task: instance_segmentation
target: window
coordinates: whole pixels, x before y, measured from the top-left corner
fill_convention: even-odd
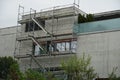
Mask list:
[[[65,51],[65,46],[66,48],[65,43],[66,42],[62,42],[61,45],[61,51]]]
[[[40,52],[41,50],[38,45],[35,45],[35,47],[34,52],[35,50],[34,55],[37,56],[35,55],[40,55]]]
[[[47,47],[47,49],[48,53],[50,51],[56,51],[56,44],[52,42],[52,43],[51,45],[51,41],[47,41],[47,45],[46,43]]]
[[[37,56],[43,54],[45,54],[46,50],[46,45],[44,44],[42,44],[42,49],[43,47],[44,51],[38,47],[40,46],[38,45],[33,44],[33,55]]]
[[[49,51],[54,51],[54,47],[50,44],[49,45]]]
[[[58,51],[69,51],[76,52],[76,48],[77,42],[75,41],[71,41],[67,42],[63,42],[57,43],[57,47]]]
[[[74,53],[76,52],[76,49],[77,45],[76,47],[77,43],[76,41],[72,41],[68,40],[66,41],[62,40],[64,41],[59,40],[61,41],[57,41],[55,42],[53,41],[51,45],[51,41],[49,41],[45,42],[41,45],[44,50],[43,52],[42,48],[41,50],[38,45],[34,45],[34,53],[33,51],[34,55],[38,55],[45,54],[48,52],[52,52],[56,51],[61,52],[69,52],[70,51]]]
[[[70,42],[66,42],[66,45],[65,50],[68,51],[70,50]]]
[[[33,31],[41,30],[41,29],[35,22],[31,21],[30,21],[26,23],[25,32],[29,32],[35,30]],[[38,23],[43,27],[45,27],[45,21],[41,19],[37,19]]]
[[[61,47],[61,43],[57,43],[57,47],[58,51],[62,51]]]

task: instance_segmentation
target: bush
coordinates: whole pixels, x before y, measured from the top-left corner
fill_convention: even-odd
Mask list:
[[[26,80],[46,80],[45,76],[41,73],[40,72],[29,69],[30,70],[27,70],[25,74],[26,76]]]
[[[8,77],[8,80],[25,80],[24,74],[21,72],[20,73],[19,65],[18,64],[14,64],[10,66]]]
[[[66,62],[64,62],[62,63],[62,67],[65,71],[65,72],[67,75],[67,80],[92,80],[96,77],[96,73],[94,73],[94,71],[93,67],[90,66],[90,64],[91,58],[89,56],[87,57],[86,58],[84,54],[82,57],[78,58],[75,56],[71,58]]]
[[[48,71],[46,74],[47,78],[46,76],[47,80],[49,79],[50,80],[58,80],[53,73],[52,73]]]
[[[0,78],[3,79],[7,79],[7,77],[10,72],[9,70],[11,65],[16,64],[17,64],[17,61],[15,60],[11,57],[0,57]]]

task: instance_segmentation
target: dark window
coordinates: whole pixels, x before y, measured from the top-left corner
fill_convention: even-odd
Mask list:
[[[56,43],[49,41],[47,41],[47,51],[50,52],[48,51],[52,52],[50,51],[56,51],[57,50],[56,47]]]
[[[26,25],[25,32],[29,32],[35,30],[33,31],[41,30],[41,29],[35,22],[31,21],[27,22]],[[45,25],[45,21],[40,19],[37,19],[37,21],[44,29]]]

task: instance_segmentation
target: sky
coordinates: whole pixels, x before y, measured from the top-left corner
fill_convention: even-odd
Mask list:
[[[20,5],[24,7],[25,12],[29,12],[30,10],[30,8],[32,8],[38,11],[38,12],[42,9],[48,8],[50,7],[62,5],[73,4],[74,0],[0,0],[0,28],[10,27],[12,26],[16,26],[17,24],[18,7]],[[87,13],[98,13],[108,11],[116,10],[120,10],[120,0],[79,0],[79,6],[80,6],[79,8],[83,11]],[[75,0],[76,4],[78,4],[78,0]]]

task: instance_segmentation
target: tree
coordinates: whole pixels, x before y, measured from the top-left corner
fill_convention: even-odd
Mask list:
[[[12,64],[16,64],[18,62],[11,57],[0,57],[0,78],[2,79],[6,79],[8,75],[10,67]]]
[[[75,56],[71,58],[66,62],[62,62],[62,68],[64,69],[67,76],[67,80],[94,80],[92,79],[96,77],[96,73],[94,73],[94,71],[93,67],[90,66],[90,62],[91,60],[90,56],[86,57],[84,53],[83,56],[79,58]]]
[[[19,66],[19,65],[15,63],[16,64],[11,65],[9,71],[8,78],[6,79],[11,80],[25,80],[25,78],[24,74],[20,71]]]
[[[78,23],[82,23],[94,21],[94,15],[90,14],[84,15],[78,14]]]
[[[86,22],[86,17],[83,15],[79,14],[78,17],[78,23],[82,23]]]
[[[86,17],[86,22],[89,22],[94,21],[93,15],[91,14],[87,14]]]

